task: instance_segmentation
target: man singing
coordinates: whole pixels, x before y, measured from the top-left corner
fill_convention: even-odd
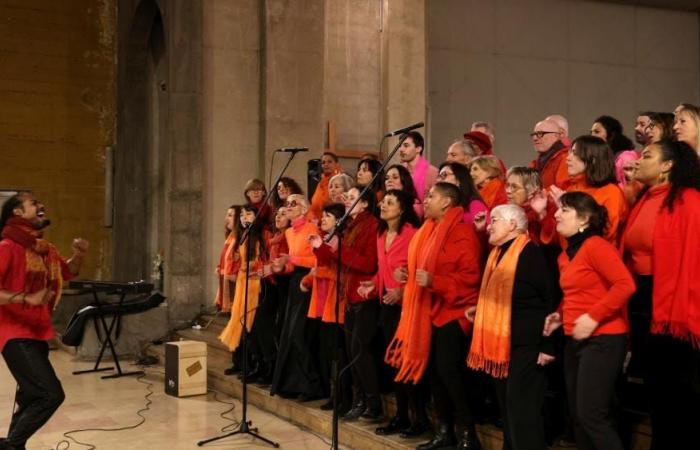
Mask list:
[[[10,198],[3,204],[0,217],[0,351],[18,386],[16,394],[16,409],[12,417],[7,438],[0,439],[0,450],[24,449],[27,440],[44,425],[65,399],[62,387],[49,360],[47,340],[53,337],[51,314],[61,295],[62,283],[78,274],[83,257],[88,247],[87,241],[76,237],[72,244],[72,257],[66,260],[61,258],[56,248],[43,238],[42,228],[49,223],[44,218],[43,206],[29,193],[23,192]]]

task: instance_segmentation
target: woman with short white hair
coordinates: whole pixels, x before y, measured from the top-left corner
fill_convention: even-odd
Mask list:
[[[552,311],[555,303],[556,282],[541,250],[528,236],[528,222],[526,212],[516,204],[499,205],[491,210],[491,222],[488,227],[489,243],[494,246],[487,260],[477,305],[468,309],[466,313],[468,319],[474,322],[472,341],[467,363],[470,368],[485,372],[492,377],[502,414],[504,426],[504,448],[512,450],[546,450],[542,412],[545,389],[545,365],[553,361],[553,349],[547,339],[542,337],[542,330],[547,314]]]

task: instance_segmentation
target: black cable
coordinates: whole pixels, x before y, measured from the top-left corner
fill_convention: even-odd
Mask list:
[[[63,435],[66,439],[59,441],[54,448],[57,450],[65,450],[69,449],[71,445],[70,441],[73,441],[75,444],[88,447],[88,450],[94,450],[98,447],[90,443],[81,442],[72,436],[69,436],[72,434],[86,432],[115,432],[135,429],[146,422],[146,417],[142,414],[150,410],[150,406],[153,402],[150,398],[153,393],[153,383],[149,381],[142,381],[147,374],[144,370],[144,373],[135,378],[138,383],[146,385],[146,389],[147,393],[144,396],[145,406],[137,411],[136,413],[141,419],[137,424],[114,428],[88,428],[71,430],[63,433]],[[138,366],[143,370],[145,366]],[[60,447],[63,443],[67,447]]]

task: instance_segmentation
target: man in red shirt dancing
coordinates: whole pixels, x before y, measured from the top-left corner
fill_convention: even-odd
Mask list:
[[[68,260],[61,258],[55,247],[43,238],[42,228],[49,223],[44,218],[43,208],[30,193],[22,192],[10,198],[3,204],[0,217],[0,351],[18,386],[16,394],[16,408],[11,420],[7,438],[0,439],[0,450],[24,449],[27,440],[44,425],[64,400],[64,392],[49,360],[47,341],[53,337],[51,314],[60,297],[63,282],[77,275],[88,245],[87,241],[78,238],[73,241],[72,248],[73,256]]]

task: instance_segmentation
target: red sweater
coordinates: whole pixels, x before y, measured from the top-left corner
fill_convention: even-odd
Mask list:
[[[341,253],[341,282],[343,286],[342,294],[350,305],[367,301],[378,301],[375,296],[366,299],[361,297],[357,291],[362,281],[372,281],[373,277],[377,270],[377,250],[376,245],[378,220],[368,212],[362,212],[348,225],[342,244]]]
[[[25,304],[7,304],[0,306],[0,352],[4,349],[5,344],[12,339],[24,338],[47,341],[54,336],[51,320],[52,306],[48,304],[40,306],[32,306]],[[25,248],[19,244],[9,239],[3,239],[0,243],[0,289],[15,292],[25,292],[26,263]],[[66,262],[62,259],[62,276],[64,280],[69,280],[75,276],[70,271]]]
[[[441,327],[454,320],[460,320],[460,324],[465,332],[469,329],[471,322],[467,321],[464,315],[466,308],[477,304],[482,271],[481,263],[482,259],[482,246],[472,224],[458,223],[451,232],[444,246],[440,251],[437,258],[435,270],[432,274],[432,284],[430,288],[433,295],[432,299],[431,318],[433,326]]]
[[[636,288],[633,278],[623,262],[615,246],[599,236],[591,236],[583,243],[572,261],[566,252],[561,253],[558,260],[560,271],[560,282],[564,297],[558,309],[563,316],[564,333],[571,336],[576,318],[586,313],[599,323],[592,335],[609,335],[626,333],[629,329],[625,306]]]

